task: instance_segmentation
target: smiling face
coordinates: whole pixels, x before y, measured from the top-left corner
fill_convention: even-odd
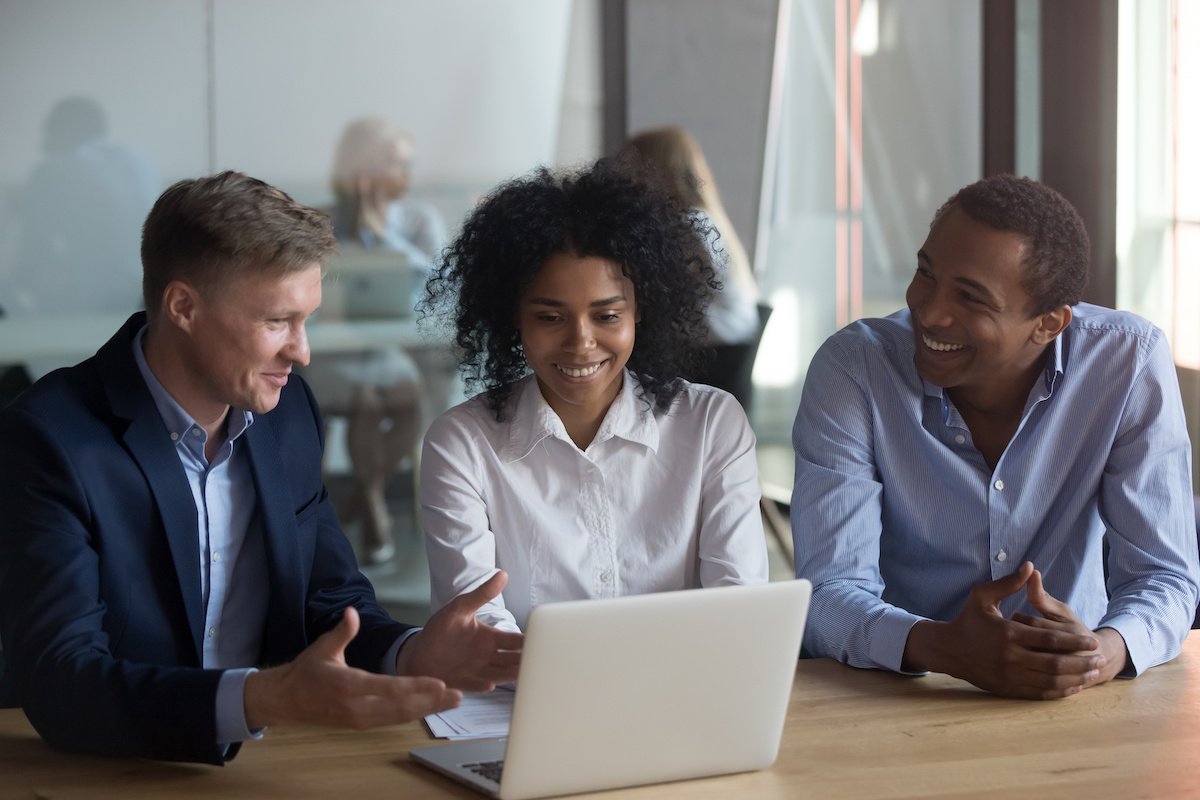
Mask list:
[[[186,334],[177,353],[183,385],[167,388],[199,423],[222,418],[230,406],[262,415],[276,406],[294,365],[305,365],[310,361],[305,320],[318,308],[321,298],[321,269],[317,265],[281,278],[255,275],[240,278],[208,297],[191,289],[180,322]],[[169,303],[173,286],[168,288]]]
[[[525,358],[535,375],[543,396],[565,424],[574,439],[574,426],[597,427],[621,388],[624,368],[634,348],[635,324],[640,317],[633,284],[616,263],[596,256],[581,257],[566,252],[550,256],[522,293],[516,316]]]
[[[942,388],[1007,397],[1011,392],[1025,397],[1041,368],[1046,347],[1071,318],[1068,306],[1042,316],[1030,317],[1031,299],[1024,286],[1026,246],[1020,234],[992,229],[956,207],[947,210],[934,225],[918,256],[918,267],[905,297],[911,313],[916,349],[914,361],[920,377]]]

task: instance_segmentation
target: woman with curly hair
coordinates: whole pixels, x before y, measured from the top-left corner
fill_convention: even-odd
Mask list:
[[[707,226],[663,192],[650,188],[628,162],[601,161],[586,171],[558,177],[545,169],[500,186],[475,209],[427,287],[425,312],[453,319],[464,375],[486,391],[436,419],[425,437],[419,493],[436,609],[504,569],[510,577],[504,593],[479,611],[480,620],[503,629],[522,630],[532,607],[546,602],[766,581],[767,571],[753,435],[743,411],[730,394],[677,378],[694,367],[705,334],[704,311],[716,283],[705,245]]]

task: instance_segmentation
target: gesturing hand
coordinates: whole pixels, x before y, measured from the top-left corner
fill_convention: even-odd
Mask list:
[[[402,647],[397,660],[397,673],[411,675],[430,675],[444,680],[447,685],[467,691],[486,691],[494,688],[496,684],[516,680],[524,634],[501,631],[479,621],[474,614],[481,606],[501,593],[507,581],[507,574],[501,571],[472,591],[460,595],[433,615],[423,629],[409,638]]]
[[[1099,643],[1099,654],[1104,657],[1104,663],[1098,670],[1099,674],[1092,680],[1085,684],[1084,688],[1089,688],[1112,679],[1123,669],[1127,658],[1127,650],[1123,639],[1118,632],[1110,628],[1102,628],[1093,632],[1078,618],[1070,607],[1045,591],[1040,572],[1034,569],[1026,586],[1027,597],[1031,606],[1043,616],[1039,617],[1016,613],[1012,618],[1015,622],[1046,630],[1054,630],[1085,635],[1094,635]]]
[[[443,681],[428,677],[397,677],[374,674],[347,666],[344,656],[344,649],[359,631],[359,618],[355,608],[348,606],[338,625],[320,637],[288,664],[249,674],[244,687],[244,709],[247,726],[251,729],[284,723],[296,722],[362,729],[411,721],[431,713],[456,707],[461,700],[461,693],[446,687]]]
[[[1000,601],[1025,587],[1035,573],[1032,563],[1026,562],[1016,573],[973,588],[959,616],[949,622],[920,622],[911,629],[903,660],[907,669],[926,669],[947,673],[999,695],[1035,699],[1051,699],[1073,694],[1097,679],[1106,659],[1095,651],[1101,646],[1097,636],[1084,626],[1058,622],[1053,625],[1033,625],[1024,620],[1004,618],[999,609]]]

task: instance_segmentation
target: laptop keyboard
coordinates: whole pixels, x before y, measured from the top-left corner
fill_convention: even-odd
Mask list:
[[[504,760],[497,760],[474,763],[462,764],[461,767],[472,771],[489,780],[500,783]]]

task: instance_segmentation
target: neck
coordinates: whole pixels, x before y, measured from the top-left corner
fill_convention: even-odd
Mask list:
[[[230,406],[201,402],[193,388],[191,377],[196,372],[189,365],[185,350],[172,340],[171,332],[151,324],[143,342],[143,351],[148,367],[165,390],[206,433],[208,447],[217,448],[224,440],[225,425]]]
[[[551,401],[553,394],[542,387],[539,380],[538,387],[547,403],[561,420],[568,435],[580,450],[585,450],[594,439],[609,409],[622,389],[619,384],[616,394],[601,406],[583,406]]]
[[[1043,373],[1048,350],[1051,345],[1047,345],[1014,374],[998,375],[986,385],[952,387],[945,391],[959,410],[999,421],[1015,417],[1019,419],[1031,391]]]

